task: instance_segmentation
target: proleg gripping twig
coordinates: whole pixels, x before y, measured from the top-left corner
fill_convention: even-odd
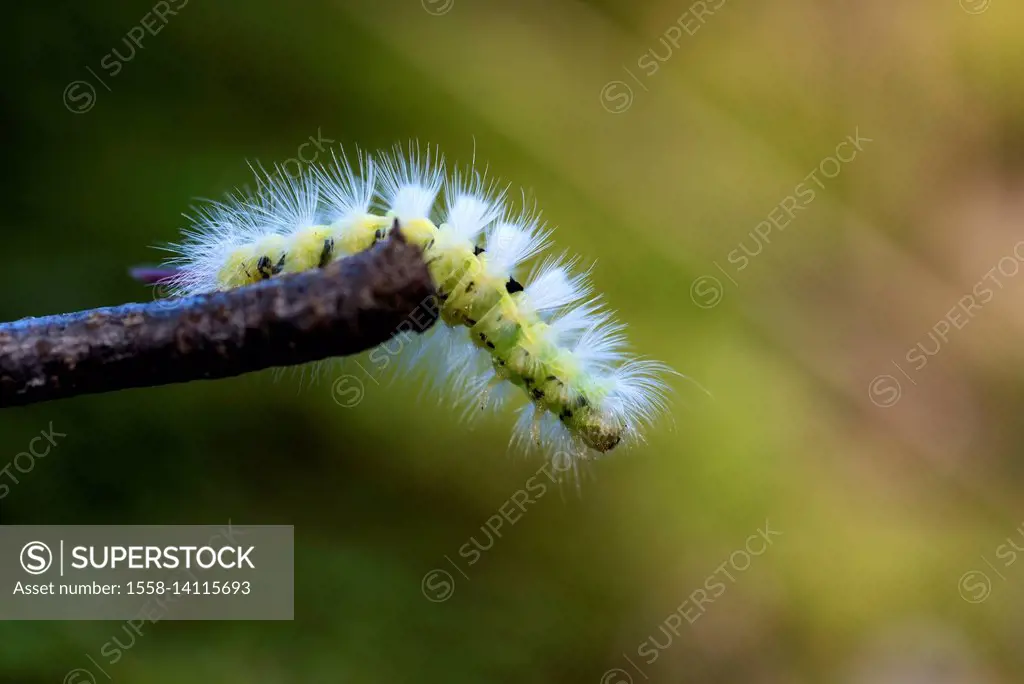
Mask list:
[[[314,270],[289,275],[222,292],[15,321],[0,325],[0,408],[100,392],[234,376],[270,367],[291,365],[357,353],[382,343],[403,329],[399,327],[418,308],[417,324],[422,329],[436,320],[435,290],[420,248],[407,242],[400,231],[391,230],[389,238],[368,250]]]

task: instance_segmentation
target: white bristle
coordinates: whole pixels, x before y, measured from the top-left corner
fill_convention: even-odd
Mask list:
[[[503,211],[504,190],[497,190],[494,184],[490,184],[477,172],[471,170],[467,172],[455,172],[451,183],[447,185],[445,192],[446,210],[443,220],[442,230],[451,232],[446,238],[451,245],[462,241],[473,245],[486,228],[501,216]]]
[[[377,168],[373,159],[357,151],[358,168],[353,168],[342,151],[339,156],[332,151],[333,163],[327,167],[314,167],[313,172],[317,178],[323,194],[324,220],[330,224],[345,224],[368,214],[372,209],[377,190]]]
[[[638,434],[638,429],[652,422],[655,417],[667,409],[667,398],[668,386],[663,378],[674,372],[663,363],[646,359],[630,358],[608,372],[605,377],[608,389],[608,393],[602,405],[619,418],[634,434]]]
[[[552,312],[570,305],[590,295],[592,289],[588,282],[589,271],[573,275],[571,271],[576,265],[576,260],[568,261],[563,257],[546,260],[529,279],[524,292],[524,304],[537,313]]]
[[[316,175],[309,173],[301,173],[293,178],[282,166],[275,166],[272,174],[258,165],[252,169],[256,172],[260,191],[256,199],[249,204],[253,212],[252,218],[256,223],[263,222],[271,231],[285,234],[317,225],[320,200],[319,188]]]
[[[378,160],[381,177],[381,199],[393,214],[401,221],[408,221],[430,217],[442,185],[444,174],[444,163],[439,152],[428,145],[423,153],[418,145],[410,143],[408,151],[404,150],[401,145],[396,145],[391,155],[382,155]]]
[[[543,250],[547,245],[550,232],[546,230],[536,217],[524,215],[514,220],[504,219],[492,226],[487,235],[485,264],[489,273],[500,278],[510,278],[517,267]]]

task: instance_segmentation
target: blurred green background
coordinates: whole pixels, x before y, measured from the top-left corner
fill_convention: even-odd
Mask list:
[[[311,136],[372,149],[412,138],[439,144],[449,160],[485,162],[502,179],[531,191],[556,229],[556,246],[595,262],[594,283],[628,324],[634,347],[696,380],[676,379],[671,411],[641,446],[586,467],[579,486],[550,487],[471,565],[459,551],[521,489],[543,463],[507,450],[511,414],[468,426],[411,380],[369,382],[359,405],[343,409],[331,396],[337,368],[312,381],[290,372],[81,398],[0,412],[0,466],[49,425],[68,435],[0,500],[2,523],[295,524],[296,610],[294,623],[162,622],[148,626],[108,673],[117,682],[454,682],[996,684],[1022,681],[1024,626],[1024,509],[1022,452],[1024,277],[1013,278],[1024,218],[1024,6],[1004,0],[725,1],[523,0],[172,1],[154,4],[25,2],[5,9],[3,116],[3,268],[0,317],[5,320],[151,298],[125,268],[163,258],[152,246],[175,239],[191,202],[252,182],[246,161],[287,162]],[[121,623],[21,623],[0,625],[0,683],[58,682],[123,633]],[[822,185],[784,228],[763,224],[813,171]],[[766,523],[781,533],[763,553],[745,561],[741,551]],[[960,302],[983,281],[993,294],[966,315]],[[693,593],[718,584],[726,589],[695,612]],[[836,146],[857,133],[869,139],[849,162],[852,148]],[[130,56],[143,21],[150,27]]]

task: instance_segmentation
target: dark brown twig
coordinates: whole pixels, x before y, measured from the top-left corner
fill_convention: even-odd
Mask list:
[[[232,376],[276,366],[286,366],[356,353],[371,348],[403,330],[423,330],[437,319],[434,287],[419,248],[406,242],[399,230],[393,230],[389,238],[366,252],[338,261],[320,270],[280,277],[222,293],[98,309],[0,324],[0,408],[86,394]],[[416,312],[416,325],[401,326]]]

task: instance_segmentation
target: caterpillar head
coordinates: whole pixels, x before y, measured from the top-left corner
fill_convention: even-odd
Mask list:
[[[622,439],[624,430],[618,421],[610,420],[605,416],[597,412],[590,412],[589,416],[584,419],[578,429],[578,433],[584,442],[590,447],[602,453],[610,451],[619,444]]]
[[[610,451],[620,443],[624,435],[625,429],[620,420],[612,414],[596,410],[581,396],[575,401],[576,409],[563,408],[559,414],[561,421],[570,431],[576,435],[589,447],[603,453]]]

